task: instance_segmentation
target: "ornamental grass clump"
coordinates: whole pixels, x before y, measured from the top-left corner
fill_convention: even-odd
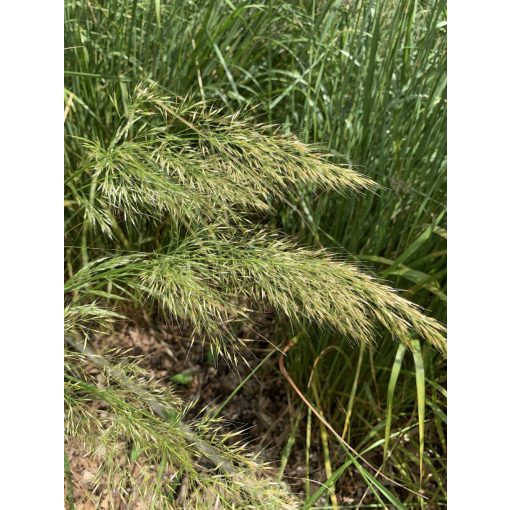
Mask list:
[[[444,328],[398,294],[351,264],[323,251],[302,248],[273,227],[270,218],[280,204],[297,200],[301,191],[371,192],[376,184],[349,168],[333,164],[324,152],[237,115],[227,115],[203,103],[164,95],[155,84],[142,83],[130,90],[128,101],[120,102],[114,92],[105,90],[97,111],[76,101],[67,114],[65,184],[66,234],[65,327],[66,331],[65,370],[66,434],[84,441],[91,452],[103,452],[101,478],[127,502],[133,494],[154,508],[181,508],[177,489],[186,482],[188,508],[294,508],[297,504],[282,485],[270,481],[271,471],[251,454],[234,434],[221,432],[221,422],[205,413],[188,420],[188,408],[168,386],[148,378],[135,363],[120,362],[118,354],[100,356],[94,351],[95,337],[116,322],[124,319],[132,307],[155,307],[161,316],[192,327],[190,341],[205,340],[233,364],[242,354],[242,341],[236,337],[236,328],[249,322],[249,312],[269,306],[298,330],[311,323],[336,332],[358,344],[371,345],[385,332],[407,346],[418,337],[445,351]],[[110,129],[98,136],[98,127],[106,111]],[[120,450],[130,457],[125,468],[115,464]],[[140,465],[141,475],[133,478],[130,467]]]

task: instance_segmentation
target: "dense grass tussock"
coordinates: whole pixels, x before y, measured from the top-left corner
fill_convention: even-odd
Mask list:
[[[250,211],[220,193],[225,181],[229,187],[244,183],[239,189],[249,200],[250,190],[270,207],[269,199],[292,198],[292,184],[303,183],[361,189],[372,183],[351,170],[329,164],[302,144],[265,134],[258,128],[221,117],[218,123],[208,124],[193,111],[193,123],[179,110],[169,119],[160,113],[167,111],[165,98],[156,99],[152,93],[140,104],[140,88],[135,93],[134,104],[119,121],[119,128],[105,149],[83,137],[76,138],[76,168],[69,168],[67,181],[68,239],[76,235],[83,266],[69,275],[64,290],[69,297],[66,309],[66,326],[69,333],[87,336],[93,322],[103,323],[119,318],[110,303],[120,299],[143,303],[149,298],[160,304],[171,316],[194,324],[197,335],[214,343],[227,356],[232,353],[234,335],[227,324],[245,319],[249,310],[235,303],[234,297],[246,297],[255,308],[266,301],[295,324],[313,322],[327,326],[358,342],[371,343],[381,326],[408,345],[415,334],[444,349],[442,327],[389,289],[360,272],[351,264],[333,260],[325,254],[299,248],[278,236],[266,234],[249,225]],[[87,389],[98,399],[101,394],[115,416],[125,412],[114,404],[129,406],[126,401],[85,383],[84,378],[69,375],[67,388],[74,396]],[[153,239],[151,245],[162,247],[158,252],[142,252],[113,256],[106,254],[123,241],[130,248],[129,238],[140,236],[141,232]],[[196,181],[184,179],[179,162],[188,157],[199,161]],[[136,428],[141,416],[131,407],[124,417],[132,428],[122,428],[128,436],[143,433]],[[163,434],[176,443],[165,462],[182,464],[178,436]],[[80,398],[68,398],[71,419],[81,407]],[[88,253],[94,240],[99,243],[92,247],[108,256],[89,261]],[[207,164],[211,165],[213,177],[204,187],[196,183],[209,180],[204,170]],[[272,150],[269,154],[257,149],[265,140]],[[289,185],[278,187],[277,182],[287,180]],[[216,189],[215,169],[221,187]],[[232,135],[221,139],[226,128]],[[73,368],[79,358],[71,357]],[[72,423],[90,424],[86,419]],[[154,116],[147,107],[154,104]],[[275,197],[268,197],[273,186]],[[269,176],[261,181],[260,174]]]
[[[342,246],[383,270],[383,276],[406,288],[417,302],[430,306],[441,319],[444,311],[443,232],[444,155],[443,4],[412,2],[318,2],[313,4],[276,1],[261,4],[218,2],[70,2],[66,2],[65,172],[66,270],[66,433],[84,439],[92,451],[108,449],[104,471],[111,486],[131,486],[149,506],[175,508],[177,486],[183,477],[190,482],[189,509],[221,504],[225,508],[298,508],[298,504],[281,484],[268,482],[274,474],[249,456],[248,450],[220,431],[220,424],[206,414],[188,423],[185,407],[169,388],[145,379],[136,366],[100,358],[100,378],[88,369],[99,360],[80,341],[84,338],[93,348],[94,336],[123,318],[127,305],[156,305],[164,316],[193,326],[192,338],[205,339],[233,362],[241,344],[234,332],[253,310],[269,304],[298,333],[319,327],[320,341],[301,340],[289,360],[290,369],[318,410],[322,408],[334,424],[336,387],[352,387],[342,437],[350,432],[349,421],[380,419],[380,405],[355,407],[359,380],[387,380],[386,371],[392,369],[387,402],[393,402],[403,351],[394,355],[392,343],[387,341],[377,369],[362,346],[356,370],[338,364],[344,354],[324,363],[325,355],[346,339],[366,347],[374,345],[378,337],[392,337],[413,351],[418,392],[420,478],[408,484],[422,487],[424,455],[424,364],[418,338],[445,353],[444,327],[416,306],[356,266],[354,262],[322,248]],[[128,447],[132,462],[146,467],[146,476],[136,479],[115,469],[115,451]],[[351,457],[347,461],[362,473],[378,501],[402,506],[395,497]],[[329,450],[321,427],[326,475],[335,486]],[[391,433],[391,406],[383,426],[385,461]],[[327,392],[320,391],[309,375],[321,369]],[[310,247],[302,247],[281,230],[295,234]],[[101,417],[89,410],[91,403],[107,410]],[[428,371],[436,358],[431,354],[424,360]],[[363,168],[374,180],[354,170],[352,163]],[[160,475],[154,480],[152,466],[160,466]],[[360,197],[355,202],[338,194]],[[319,496],[308,498],[307,509]]]

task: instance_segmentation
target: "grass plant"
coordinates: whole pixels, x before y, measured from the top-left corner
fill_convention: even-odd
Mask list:
[[[290,434],[281,458],[288,459],[298,433],[306,437],[307,459],[313,444],[322,447],[324,468],[320,486],[307,481],[305,508],[318,508],[325,494],[333,507],[345,507],[333,494],[343,478],[354,469],[364,481],[371,504],[398,508],[441,507],[445,502],[445,374],[443,326],[446,312],[446,134],[446,8],[444,0],[267,1],[239,1],[65,0],[65,193],[66,331],[93,343],[94,336],[123,317],[127,304],[157,307],[163,315],[192,326],[194,338],[207,338],[222,355],[234,360],[240,347],[234,331],[253,308],[269,303],[300,339],[287,354],[286,369],[311,406],[359,455],[374,457],[380,471],[371,470],[341,443],[296,394],[302,412],[291,418]],[[135,442],[133,463],[161,466],[156,491],[150,476],[142,483],[106,464],[111,484],[135,484],[149,506],[160,508],[179,506],[177,488],[185,480],[190,486],[188,508],[198,508],[198,498],[229,508],[291,508],[298,505],[279,484],[264,485],[272,474],[250,460],[246,449],[227,446],[211,416],[189,425],[200,440],[217,448],[245,477],[241,483],[215,471],[182,430],[187,408],[167,389],[153,382],[144,383],[178,418],[163,422],[103,367],[111,386],[103,388],[88,374],[83,354],[66,352],[67,433],[88,439],[90,449]],[[99,421],[87,411],[90,400],[108,406],[110,416],[121,416],[118,427]],[[139,372],[129,364],[126,377]],[[391,477],[398,485],[388,484],[381,474]],[[389,287],[404,289],[399,296]],[[282,459],[281,478],[287,461]]]

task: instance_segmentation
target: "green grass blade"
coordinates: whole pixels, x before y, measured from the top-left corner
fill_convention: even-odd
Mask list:
[[[424,471],[424,455],[425,433],[425,406],[426,402],[425,391],[425,372],[424,365],[420,343],[418,340],[412,340],[411,347],[415,366],[417,399],[419,427],[419,454],[420,476],[420,489],[423,481]]]
[[[391,372],[387,390],[387,405],[385,431],[384,450],[383,457],[385,461],[387,457],[389,449],[389,444],[391,432],[392,413],[393,409],[395,391],[398,378],[401,368],[406,348],[404,345],[399,345],[395,357]]]

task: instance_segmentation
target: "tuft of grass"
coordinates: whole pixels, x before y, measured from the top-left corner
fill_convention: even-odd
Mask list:
[[[367,274],[377,273],[440,321],[446,318],[446,229],[445,219],[446,163],[446,2],[403,0],[293,2],[278,0],[263,3],[202,0],[180,2],[65,0],[65,93],[66,329],[91,338],[118,320],[126,303],[156,303],[167,314],[193,323],[197,336],[209,335],[225,355],[232,353],[231,331],[253,304],[241,304],[232,297],[239,294],[250,301],[269,300],[306,335],[289,354],[288,368],[298,385],[338,431],[348,424],[348,441],[359,451],[380,455],[386,472],[417,493],[422,480],[431,505],[445,502],[444,359],[424,344],[421,350],[423,371],[401,361],[398,386],[390,375],[398,347],[388,341],[378,342],[356,366],[355,353],[345,342],[355,340],[372,347],[385,331],[409,345],[419,335],[444,348],[442,327]],[[330,448],[331,477],[325,477],[327,488],[341,482],[355,464],[342,458],[342,449]],[[320,444],[311,410],[302,414],[307,426],[306,445]],[[418,496],[386,488],[400,505],[416,506]],[[360,193],[355,200],[345,200],[342,191],[373,189],[373,180],[379,184],[377,194]],[[323,494],[308,485],[307,507],[312,508]],[[383,313],[362,312],[366,298],[372,306],[393,305]],[[367,484],[381,508],[381,489],[369,476]],[[299,248],[277,230],[296,235],[309,249]],[[305,390],[313,372],[317,395]],[[332,290],[334,281],[353,288]],[[417,393],[418,371],[425,387]],[[209,272],[209,256],[214,260],[214,272]],[[226,261],[218,253],[228,247]],[[366,265],[362,274],[353,263]],[[353,299],[351,306],[336,300]],[[311,288],[312,301],[302,286]],[[391,406],[390,423],[384,412]],[[184,258],[192,253],[191,266]],[[253,255],[242,250],[248,244]],[[326,247],[329,254],[315,252]]]
[[[274,199],[282,199],[284,191],[292,197],[292,182],[345,187],[350,175],[354,190],[370,183],[349,170],[325,162],[302,144],[265,134],[233,119],[220,118],[216,124],[194,112],[192,125],[181,111],[167,119],[165,100],[137,87],[132,97],[135,105],[127,108],[108,150],[103,151],[82,136],[71,139],[82,159],[68,169],[66,202],[73,205],[67,219],[68,237],[82,241],[80,246],[69,243],[67,252],[69,272],[64,288],[66,295],[66,326],[71,335],[82,335],[93,341],[93,332],[122,317],[113,307],[117,301],[145,306],[151,300],[173,318],[193,324],[195,337],[207,338],[221,354],[234,360],[236,344],[231,324],[243,322],[250,308],[235,301],[243,297],[253,308],[267,302],[282,316],[298,327],[313,323],[338,332],[356,342],[372,344],[379,331],[386,330],[400,342],[409,343],[413,335],[418,335],[444,351],[443,327],[390,289],[357,269],[353,264],[334,259],[324,252],[301,248],[279,234],[254,226],[247,210],[234,202],[224,201],[210,179],[209,184],[216,192],[208,194],[206,186],[198,187],[194,181],[185,181],[175,169],[173,156],[201,158],[201,165],[219,169],[220,176],[231,185],[237,185],[241,174],[245,184],[239,189],[248,196],[251,188],[268,202],[273,178]],[[156,449],[169,449],[162,462],[164,466],[192,465],[193,459],[186,457],[178,435],[151,425],[163,437],[175,436],[176,446],[155,442],[141,423],[147,417],[132,407],[124,407],[124,400],[86,382],[83,370],[80,376],[71,376],[70,393],[103,401],[122,428],[117,432],[108,424],[104,430],[116,437],[142,435],[135,451],[142,451],[142,441],[152,441],[155,451],[145,455],[149,464],[154,463]],[[96,420],[88,435],[99,438],[107,449],[114,446],[101,431],[102,424]],[[83,410],[79,397],[68,399],[69,419]],[[142,231],[150,241],[154,251],[140,251],[137,239]],[[328,474],[332,474],[325,428],[322,437]],[[205,475],[186,467],[187,477],[197,479]],[[256,146],[265,141],[271,150],[270,157]],[[182,197],[173,193],[176,181],[183,187]],[[173,208],[188,211],[196,214],[172,215]],[[233,499],[251,497],[240,495],[233,483]],[[150,493],[140,487],[140,496],[146,501]],[[81,266],[77,269],[71,255],[74,251]],[[77,357],[69,367],[73,372],[80,361]],[[213,427],[206,422],[202,426],[212,433]],[[109,218],[109,222],[92,221],[95,218]],[[69,434],[78,434],[80,430],[70,427]],[[223,487],[214,487],[214,491],[222,495]],[[365,474],[364,468],[354,459],[355,465]],[[111,256],[111,249],[125,252]],[[222,138],[222,129],[227,129],[228,137]],[[167,489],[158,487],[161,498]],[[282,497],[275,488],[275,501]],[[262,189],[261,172],[267,187]],[[333,492],[331,499],[334,505],[338,503]],[[235,455],[229,448],[223,455]],[[80,197],[87,197],[85,207]]]

